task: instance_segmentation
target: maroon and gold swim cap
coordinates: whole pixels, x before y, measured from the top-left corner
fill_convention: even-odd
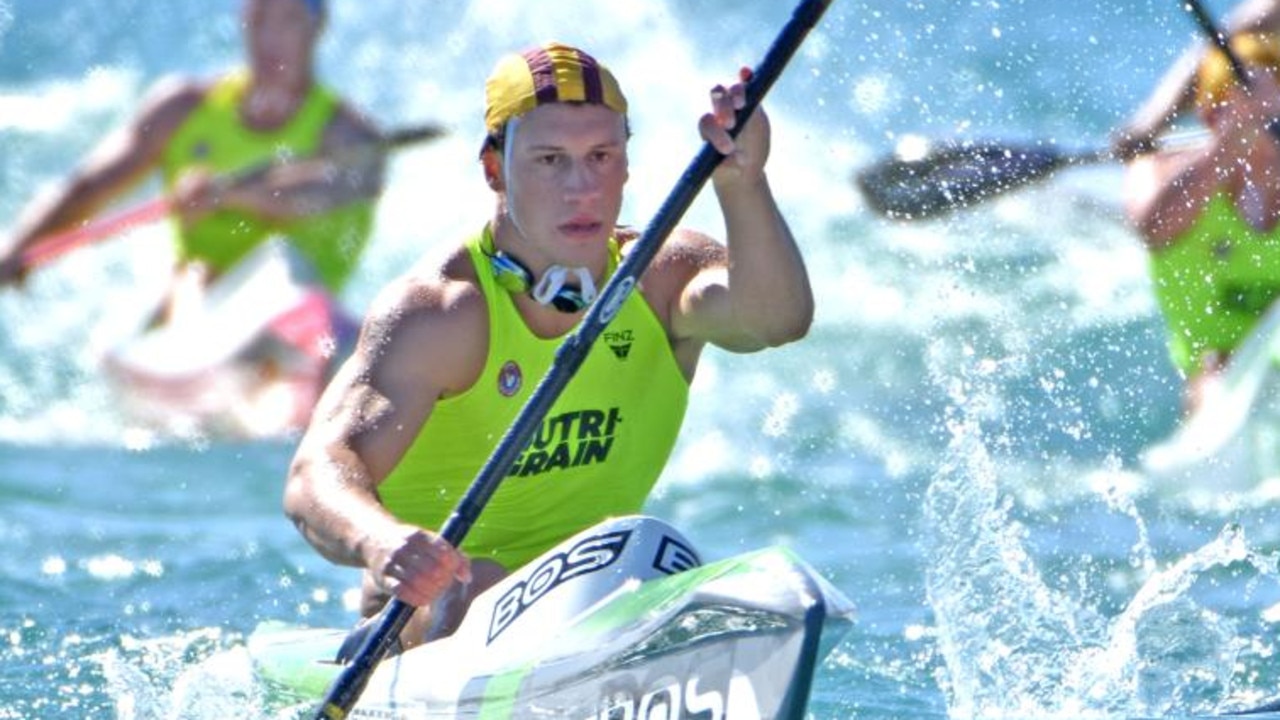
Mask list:
[[[555,102],[579,102],[603,105],[623,115],[627,113],[627,102],[613,74],[586,52],[557,42],[552,42],[519,54],[507,55],[501,59],[486,82],[486,100],[485,123],[489,134],[497,134],[509,120],[522,115],[543,104]]]

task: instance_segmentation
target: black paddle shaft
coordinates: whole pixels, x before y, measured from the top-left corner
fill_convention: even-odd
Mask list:
[[[704,143],[627,257],[623,260],[579,325],[558,349],[552,364],[441,529],[440,536],[454,546],[459,546],[565,386],[583,363],[593,342],[617,313],[638,282],[640,276],[724,157],[708,143]],[[385,607],[375,628],[366,638],[350,664],[341,671],[314,717],[318,720],[342,720],[358,700],[375,666],[387,653],[412,615],[414,608],[395,597]],[[747,82],[744,107],[737,111],[737,121],[730,133],[735,137],[798,49],[811,29],[815,27],[832,0],[802,0]]]
[[[1193,17],[1202,31],[1226,56],[1236,78],[1246,90],[1250,90],[1251,84],[1246,70],[1239,57],[1230,46],[1229,39],[1217,26],[1204,7],[1200,0],[1179,0]],[[1280,117],[1269,120],[1266,127],[1276,140],[1280,143]]]
[[[904,159],[895,155],[857,173],[855,181],[870,207],[882,215],[895,219],[920,220],[937,217],[1011,191],[1047,177],[1059,169],[1112,159],[1108,151],[1069,152],[1050,144],[1025,144],[973,141],[935,146],[919,158]]]

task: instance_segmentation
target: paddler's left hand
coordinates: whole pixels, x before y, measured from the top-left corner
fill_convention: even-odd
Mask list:
[[[702,137],[725,157],[712,176],[717,187],[743,182],[754,182],[762,176],[770,148],[770,128],[768,118],[762,107],[757,107],[735,140],[728,132],[736,125],[736,111],[745,106],[746,84],[752,76],[751,69],[743,67],[739,72],[739,81],[727,87],[719,84],[711,90],[712,110],[700,118],[699,129]]]

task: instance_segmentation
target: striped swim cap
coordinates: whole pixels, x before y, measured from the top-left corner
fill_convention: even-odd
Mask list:
[[[627,102],[613,74],[586,52],[557,42],[552,42],[519,54],[512,54],[502,58],[486,82],[485,124],[490,135],[498,133],[509,120],[522,115],[543,104],[557,102],[580,102],[603,105],[623,115],[627,113]]]

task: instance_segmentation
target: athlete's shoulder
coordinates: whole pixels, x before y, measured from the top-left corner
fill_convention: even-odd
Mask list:
[[[148,89],[141,102],[136,122],[140,129],[150,134],[167,135],[179,126],[204,100],[211,86],[211,81],[196,78],[180,76],[167,76],[157,81]]]
[[[401,369],[405,374],[421,378],[446,394],[468,387],[482,369],[487,348],[487,304],[473,272],[468,273],[463,266],[470,263],[465,248],[458,248],[441,261],[424,260],[387,285],[376,297],[367,314],[361,340],[362,349],[376,365]]]
[[[391,331],[410,337],[417,337],[421,342],[438,341],[438,336],[463,335],[485,319],[485,301],[466,249],[460,246],[442,256],[428,256],[390,283],[380,292],[370,309],[370,318],[379,320]]]
[[[679,228],[674,231],[655,256],[645,275],[646,282],[682,285],[695,275],[705,270],[714,269],[727,266],[727,252],[724,245],[705,233],[685,228]]]
[[[193,108],[204,100],[214,83],[213,79],[179,75],[167,75],[154,82],[144,96],[143,107],[160,109],[171,108]]]
[[[674,230],[655,255],[649,267],[650,271],[666,272],[671,270],[696,271],[725,264],[727,260],[727,253],[724,245],[712,237],[699,231],[681,227]],[[619,226],[614,233],[614,238],[618,241],[623,257],[635,250],[642,235],[638,230],[629,226]]]

